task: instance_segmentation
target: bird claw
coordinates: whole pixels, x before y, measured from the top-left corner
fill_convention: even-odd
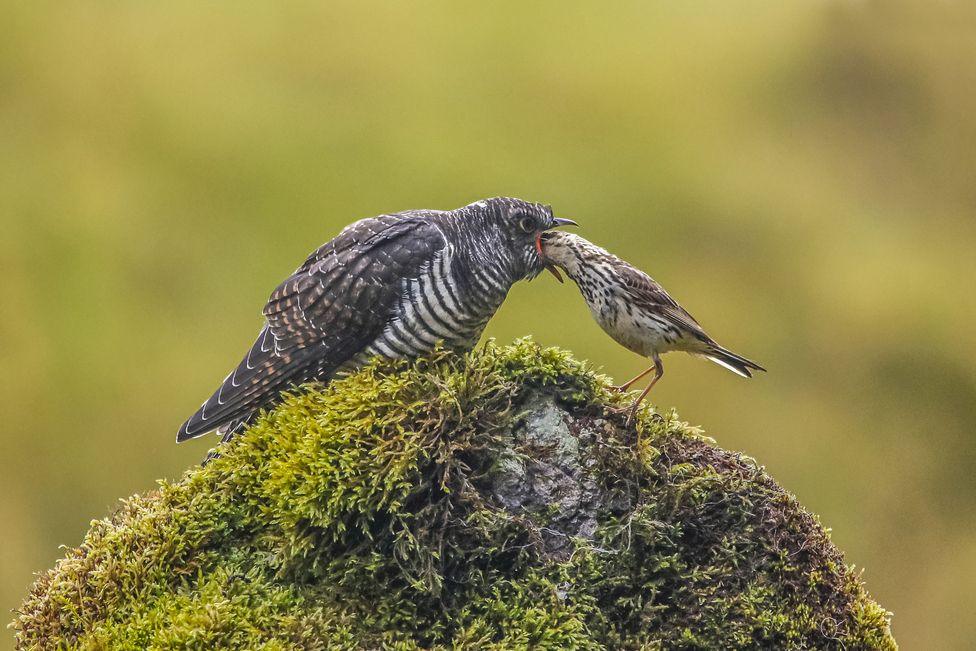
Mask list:
[[[635,420],[639,405],[639,403],[637,404],[620,407],[611,407],[606,410],[612,413],[620,415],[627,413],[627,418],[625,422],[625,427],[630,427]]]
[[[635,404],[630,410],[626,422],[626,426],[629,427],[634,423],[638,409],[639,405]]]

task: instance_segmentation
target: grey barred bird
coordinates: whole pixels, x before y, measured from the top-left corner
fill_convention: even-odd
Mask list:
[[[654,370],[656,374],[631,407],[629,420],[633,418],[639,406],[650,390],[663,375],[664,369],[659,355],[671,351],[682,351],[703,357],[743,377],[752,377],[752,371],[766,371],[763,367],[721,346],[710,337],[693,317],[685,310],[650,276],[598,246],[574,234],[562,232],[543,233],[540,243],[548,268],[559,277],[558,272],[551,265],[557,265],[577,284],[594,318],[604,331],[624,347],[653,361],[653,366],[618,388],[623,391]]]
[[[458,350],[471,349],[515,282],[536,277],[544,268],[539,241],[542,232],[575,221],[553,217],[550,206],[509,198],[492,198],[450,211],[414,210],[359,220],[313,252],[306,261],[274,290],[264,308],[265,324],[245,357],[207,401],[178,429],[178,443],[216,429],[227,439],[260,410],[276,403],[285,390],[310,381],[326,382],[340,371],[357,367],[373,356],[415,358],[433,350],[439,343]]]

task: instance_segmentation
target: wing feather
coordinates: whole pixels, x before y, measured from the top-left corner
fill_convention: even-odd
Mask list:
[[[382,331],[392,317],[404,279],[415,278],[445,244],[443,237],[423,212],[386,215],[357,222],[312,253],[302,265],[272,292],[263,311],[266,323],[245,357],[215,392],[179,430],[177,441],[186,440],[248,416],[258,409],[273,404],[287,387],[315,380],[326,380],[339,367],[357,354]]]
[[[653,306],[661,317],[678,329],[686,332],[704,342],[709,343],[713,341],[697,321],[674,299],[667,292],[662,286],[644,272],[625,264],[621,266],[621,274],[624,284],[631,299],[639,302],[643,305]]]

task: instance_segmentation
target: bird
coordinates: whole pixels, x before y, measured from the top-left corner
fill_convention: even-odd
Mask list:
[[[655,375],[630,408],[628,423],[633,420],[640,405],[651,389],[663,376],[664,370],[660,355],[670,351],[681,351],[703,357],[745,378],[751,378],[753,371],[766,371],[762,366],[721,346],[707,334],[700,324],[668,294],[662,286],[645,273],[604,249],[573,233],[558,231],[540,235],[540,245],[547,269],[561,280],[558,269],[562,269],[577,285],[595,320],[610,337],[629,350],[652,360],[654,365],[616,389],[626,391],[636,382],[653,371]]]
[[[540,234],[555,227],[577,224],[573,220],[554,217],[550,206],[503,196],[478,201],[454,210],[410,210],[358,220],[310,254],[300,267],[275,288],[263,309],[264,324],[252,346],[216,390],[178,430],[177,443],[217,430],[225,443],[263,409],[274,406],[286,391],[307,382],[327,383],[338,373],[360,367],[374,356],[394,359],[419,357],[441,345],[464,352],[471,349],[515,282],[534,278],[545,268],[541,256]]]

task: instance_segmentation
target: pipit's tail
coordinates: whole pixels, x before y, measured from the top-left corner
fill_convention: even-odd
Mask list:
[[[706,352],[702,353],[704,357],[717,364],[743,377],[748,378],[752,378],[752,371],[766,371],[766,369],[754,362],[714,343]]]

